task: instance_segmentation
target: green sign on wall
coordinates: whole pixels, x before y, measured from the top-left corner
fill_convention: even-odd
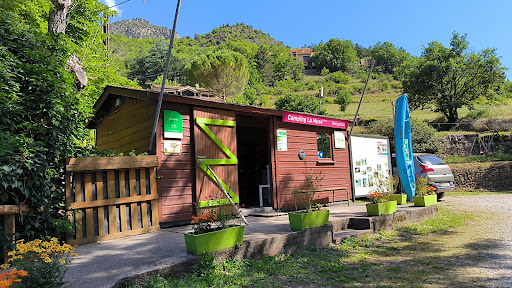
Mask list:
[[[182,139],[183,137],[183,118],[181,114],[176,111],[165,110],[164,113],[164,138],[175,138]]]

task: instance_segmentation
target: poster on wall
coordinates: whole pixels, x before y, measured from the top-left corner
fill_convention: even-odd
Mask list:
[[[367,197],[373,190],[382,189],[387,192],[389,182],[391,175],[391,160],[390,145],[388,137],[380,136],[352,134],[350,138],[351,172],[354,195],[355,198],[362,197]]]
[[[345,135],[343,131],[334,131],[335,143],[335,148],[338,149],[345,149],[346,147],[345,139]]]
[[[181,114],[176,111],[166,110],[164,112],[164,138],[171,138],[182,139],[183,137],[183,118]]]
[[[287,151],[287,131],[283,130],[277,130],[277,151]]]
[[[163,153],[168,156],[171,155],[181,155],[182,153],[182,141],[180,140],[164,140],[163,143]]]

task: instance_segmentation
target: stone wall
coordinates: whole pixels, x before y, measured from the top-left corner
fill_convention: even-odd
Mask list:
[[[452,168],[457,187],[463,190],[477,190],[500,191],[512,191],[512,161],[501,161],[497,162],[467,163],[449,164]]]

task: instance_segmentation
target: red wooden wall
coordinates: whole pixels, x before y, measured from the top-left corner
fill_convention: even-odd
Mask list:
[[[275,154],[274,183],[274,208],[281,209],[290,209],[295,207],[293,192],[293,187],[300,187],[304,180],[304,172],[315,174],[323,178],[318,188],[346,187],[350,192],[348,196],[351,200],[352,195],[350,173],[348,143],[346,149],[335,149],[333,135],[334,129],[314,126],[286,123],[279,120],[275,117],[274,120],[274,138],[278,129],[287,131],[288,151],[277,151],[277,143],[273,143],[273,149]],[[332,160],[318,159],[317,152],[317,133],[327,133],[331,135],[331,144]],[[318,192],[315,198],[330,202],[334,199],[332,191],[327,192]],[[335,201],[347,200],[347,192],[343,190],[337,190],[334,195]],[[299,160],[298,155],[300,150],[304,151],[306,155],[306,167],[303,161]]]
[[[162,105],[162,110],[157,130],[156,152],[159,160],[159,166],[156,174],[161,177],[158,181],[158,185],[160,220],[163,223],[174,222],[177,224],[190,222],[192,214],[194,216],[193,196],[195,181],[195,167],[194,162],[193,135],[192,106],[186,105],[164,102]],[[163,110],[171,110],[179,112],[183,117],[183,128],[182,151],[182,155],[169,155],[167,156],[163,154]]]

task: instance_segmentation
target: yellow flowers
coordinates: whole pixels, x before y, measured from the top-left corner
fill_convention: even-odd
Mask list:
[[[73,247],[67,244],[60,245],[57,238],[51,238],[50,241],[43,241],[38,239],[25,243],[23,239],[16,242],[16,250],[8,252],[8,261],[0,266],[2,270],[9,268],[15,260],[22,259],[31,260],[36,262],[41,260],[47,263],[58,260],[60,264],[65,264],[66,260],[62,257],[73,256],[78,256],[73,251]]]

